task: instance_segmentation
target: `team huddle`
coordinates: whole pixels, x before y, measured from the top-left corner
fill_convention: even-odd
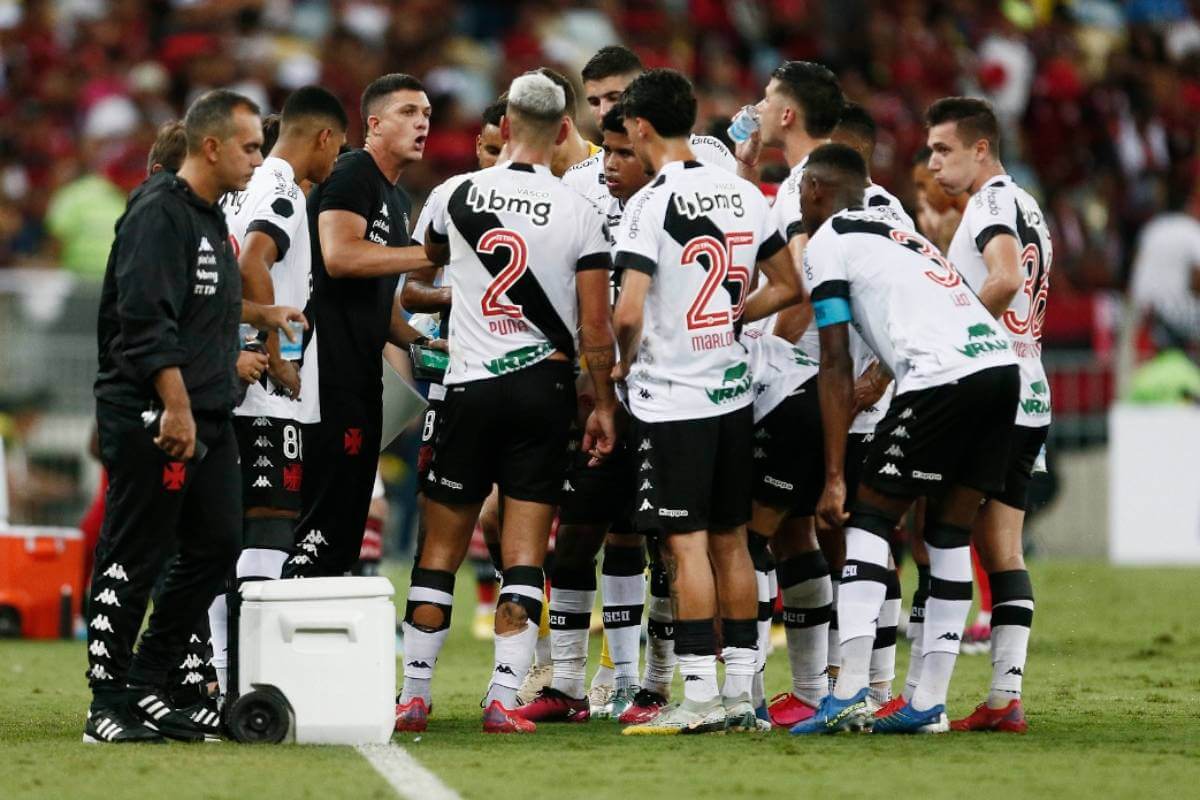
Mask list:
[[[603,138],[599,148],[579,135],[572,84],[547,68],[521,75],[486,113],[477,148],[481,168],[438,185],[409,233],[409,200],[396,183],[404,166],[419,159],[430,128],[429,103],[415,78],[387,75],[368,87],[361,104],[368,146],[336,157],[348,123],[336,99],[316,87],[301,90],[284,106],[278,138],[246,188],[222,200],[247,300],[302,308],[310,324],[294,351],[276,332],[260,336],[266,356],[247,367],[249,390],[235,413],[245,510],[236,581],[343,574],[355,564],[366,523],[382,431],[380,389],[383,345],[444,350],[449,364],[430,389],[420,462],[421,532],[403,619],[403,685],[396,706],[396,731],[423,731],[431,723],[436,668],[450,628],[455,581],[477,523],[490,518],[489,550],[501,582],[494,620],[494,664],[482,706],[485,733],[531,733],[538,724],[613,716],[627,736],[787,730],[794,734],[1026,730],[1020,696],[1034,601],[1020,546],[1027,488],[1050,422],[1050,398],[1039,347],[1053,249],[1041,210],[1000,165],[997,118],[983,100],[945,97],[928,108],[926,168],[946,195],[967,198],[956,230],[919,230],[896,198],[870,179],[876,125],[865,109],[844,99],[835,75],[818,63],[791,61],[777,67],[752,115],[756,129],[731,152],[719,139],[694,134],[698,105],[688,78],[670,69],[645,70],[633,52],[613,45],[598,52],[581,72],[586,98]],[[970,715],[950,723],[945,703],[972,599],[972,543],[991,581],[993,678],[986,698]],[[889,542],[910,511],[918,518],[918,584],[907,629],[913,652],[902,690],[892,695],[901,591]],[[781,597],[792,688],[768,701],[763,682],[775,598]],[[589,633],[598,589],[613,691],[597,705],[586,690]],[[237,592],[211,605],[214,663],[226,691],[228,622],[236,619]],[[772,203],[759,186],[762,150],[779,149],[790,170]],[[436,314],[441,336],[431,340],[408,324],[405,311]],[[537,659],[548,680],[531,695],[521,690]],[[214,712],[185,715],[204,733],[220,728]],[[542,618],[548,619],[548,654],[538,643]],[[671,699],[676,668],[682,676],[682,698]]]

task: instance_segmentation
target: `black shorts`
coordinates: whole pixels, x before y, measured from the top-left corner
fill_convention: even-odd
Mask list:
[[[244,509],[263,508],[300,513],[302,506],[302,484],[303,470],[302,425],[294,420],[269,417],[234,416],[234,426],[240,454]]]
[[[845,478],[847,505],[853,500],[862,476],[863,465],[869,448],[874,439],[874,433],[850,433],[847,438],[845,454],[844,474]]]
[[[754,500],[769,507],[788,510],[793,517],[811,516],[822,493],[824,482],[824,449],[817,381],[815,377],[807,381],[758,422],[754,432],[753,462],[754,466]]]
[[[448,504],[482,503],[496,483],[503,496],[526,501],[558,505],[568,465],[570,433],[577,409],[572,365],[566,362],[547,360],[506,375],[447,387],[448,394],[439,407],[432,458],[422,486],[426,497]]]
[[[429,399],[427,408],[424,414],[417,460],[417,471],[418,479],[417,490],[420,491],[423,485],[432,460],[434,443],[436,436],[438,417],[441,408],[442,400]]]
[[[635,463],[627,443],[628,435],[621,437],[610,457],[595,467],[588,467],[590,456],[580,447],[580,435],[577,430],[572,433],[570,467],[562,487],[559,512],[560,525],[605,525],[610,532],[622,534],[634,533],[633,516],[636,485]]]
[[[733,528],[750,520],[753,485],[752,459],[754,426],[752,408],[748,407],[719,416],[701,419],[660,422],[636,421],[630,443],[637,463],[637,526],[639,530],[660,529],[666,533]]]
[[[864,464],[861,484],[886,495],[904,498],[939,494],[945,489],[958,484],[989,494],[1004,489],[1006,460],[1012,438],[1019,391],[1019,370],[1015,365],[985,369],[947,384],[897,395],[883,420],[878,424]]]
[[[1034,465],[1042,447],[1047,440],[1048,426],[1030,427],[1017,425],[1014,429],[1006,462],[1005,484],[1003,490],[989,494],[989,499],[994,499],[1011,507],[1023,510],[1027,509],[1028,489]]]

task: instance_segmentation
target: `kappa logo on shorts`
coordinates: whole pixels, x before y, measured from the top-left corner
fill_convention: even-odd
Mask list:
[[[648,498],[644,498],[638,510],[641,511],[648,511],[653,510],[653,506]]]
[[[639,468],[639,472],[643,472],[651,470],[651,463],[647,460],[643,460]]]
[[[347,455],[359,455],[363,444],[362,428],[347,428],[344,434],[344,450]]]
[[[273,468],[273,464],[269,458],[261,454],[253,464],[253,467],[258,468]]]
[[[105,614],[97,614],[90,622],[90,627],[95,630],[105,632],[113,632],[113,628],[109,619]]]
[[[297,554],[291,559],[291,563],[298,566],[307,565],[313,563],[311,559],[307,555],[301,554]]]
[[[896,477],[900,477],[901,473],[895,465],[894,463],[888,462],[883,467],[878,470],[878,473],[884,475],[890,475]]]
[[[914,416],[914,412],[912,408],[906,408],[900,413],[899,417],[902,419],[909,419]]]
[[[273,488],[273,485],[265,475],[259,475],[257,479],[252,483],[252,488]]]
[[[561,490],[565,492],[574,492],[575,490],[574,488],[569,480],[564,480]]]
[[[164,488],[169,491],[180,491],[186,481],[186,464],[181,461],[174,461],[164,465],[162,477],[162,483]]]
[[[195,653],[189,653],[178,667],[180,669],[196,669],[204,665],[204,663],[200,657]]]
[[[306,542],[302,542],[299,546],[300,549],[308,553],[315,555],[318,553],[318,549],[316,545]]]
[[[764,475],[763,482],[769,485],[785,491],[791,491],[795,488],[792,483],[781,480],[769,475]]]
[[[427,480],[431,483],[437,483],[437,478],[434,472],[430,469],[427,474]]]
[[[753,455],[753,459],[758,460],[767,458],[767,454],[763,448],[754,448]]]
[[[124,582],[128,582],[128,576],[124,567],[119,563],[113,563],[102,575],[106,577]]]
[[[648,438],[643,438],[640,443],[638,447],[638,452],[643,452],[648,451],[653,448]]]
[[[283,486],[286,491],[293,492],[297,492],[301,491],[303,468],[301,463],[292,463],[283,469]]]
[[[306,543],[317,545],[328,545],[328,541],[323,535],[322,531],[316,529],[310,531],[303,540]]]
[[[897,426],[891,433],[892,437],[900,439],[905,439],[910,438],[907,430],[905,426]]]
[[[109,652],[104,642],[99,640],[93,640],[87,650],[94,656],[98,658],[107,658],[111,657]]]
[[[754,438],[758,440],[764,440],[770,438],[770,434],[765,428],[761,428],[756,430],[754,434]]]
[[[913,470],[911,474],[912,478],[920,480],[935,481],[941,481],[943,478],[942,474],[936,473],[925,472],[917,470]]]
[[[97,664],[91,668],[89,675],[90,677],[96,680],[112,680],[112,676],[103,665]]]
[[[684,518],[689,516],[689,512],[685,509],[679,509],[659,508],[657,513],[660,517],[677,518]]]
[[[444,477],[438,480],[439,484],[448,488],[461,491],[464,487],[462,483],[448,479]]]
[[[122,607],[115,592],[110,588],[108,588],[99,593],[94,599],[98,602],[109,606]]]
[[[642,483],[639,487],[639,491],[644,491],[652,489],[653,485],[648,478],[644,478]]]
[[[903,458],[905,457],[904,453],[898,445],[892,444],[885,452],[885,454],[896,458]]]
[[[265,427],[270,428],[272,424],[269,418],[265,417],[258,417],[253,420],[252,427]]]
[[[254,443],[255,448],[268,448],[273,447],[273,445],[269,438],[265,436],[259,436]]]

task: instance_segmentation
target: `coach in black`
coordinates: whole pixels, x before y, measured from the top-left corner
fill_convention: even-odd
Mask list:
[[[254,102],[229,91],[212,91],[195,101],[184,120],[188,153],[177,174],[159,173],[136,190],[117,228],[104,279],[99,318],[99,371],[95,386],[100,453],[109,476],[107,511],[97,549],[88,608],[88,679],[94,695],[84,732],[84,742],[132,742],[172,738],[197,741],[218,734],[212,720],[200,722],[170,705],[163,683],[238,555],[241,509],[238,452],[230,417],[236,397],[239,319],[266,330],[284,326],[289,319],[304,320],[296,309],[243,304],[240,279],[218,198],[225,192],[244,189],[261,158],[261,123]],[[132,652],[153,582],[166,567],[166,578],[136,655]]]
[[[309,304],[315,318],[321,422],[304,428],[303,513],[296,529],[296,551],[284,567],[284,577],[342,575],[356,562],[360,549],[379,457],[382,407],[382,352],[387,341],[402,347],[425,339],[405,321],[397,294],[399,274],[431,266],[422,247],[409,245],[410,199],[397,183],[404,168],[422,158],[432,108],[419,80],[397,72],[377,78],[366,88],[360,101],[366,146],[340,156],[329,178],[314,189],[307,200],[312,246],[313,293]]]

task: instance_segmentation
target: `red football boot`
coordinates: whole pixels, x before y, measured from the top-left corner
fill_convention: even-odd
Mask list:
[[[532,722],[517,715],[515,711],[507,710],[498,700],[494,700],[485,710],[483,716],[483,732],[498,734],[521,733],[534,733],[537,726]]]
[[[897,695],[889,700],[886,704],[882,706],[874,712],[874,716],[878,719],[888,716],[903,706],[906,702],[902,695]]]
[[[406,704],[396,703],[394,731],[399,732],[422,732],[426,730],[430,710],[421,697],[416,697]]]
[[[586,722],[590,716],[590,707],[587,698],[572,698],[562,692],[546,686],[539,691],[532,701],[511,711],[511,714],[533,722]]]
[[[642,688],[635,694],[633,704],[618,717],[619,724],[628,725],[638,725],[645,724],[654,719],[668,702],[666,697],[658,693]]]
[[[783,728],[789,728],[814,716],[817,709],[800,699],[790,692],[784,692],[773,697],[768,708],[768,715],[773,726]]]
[[[951,730],[960,732],[975,731],[993,731],[1015,733],[1026,733],[1028,726],[1020,699],[1015,699],[999,710],[990,708],[983,702],[967,717],[951,722]]]

